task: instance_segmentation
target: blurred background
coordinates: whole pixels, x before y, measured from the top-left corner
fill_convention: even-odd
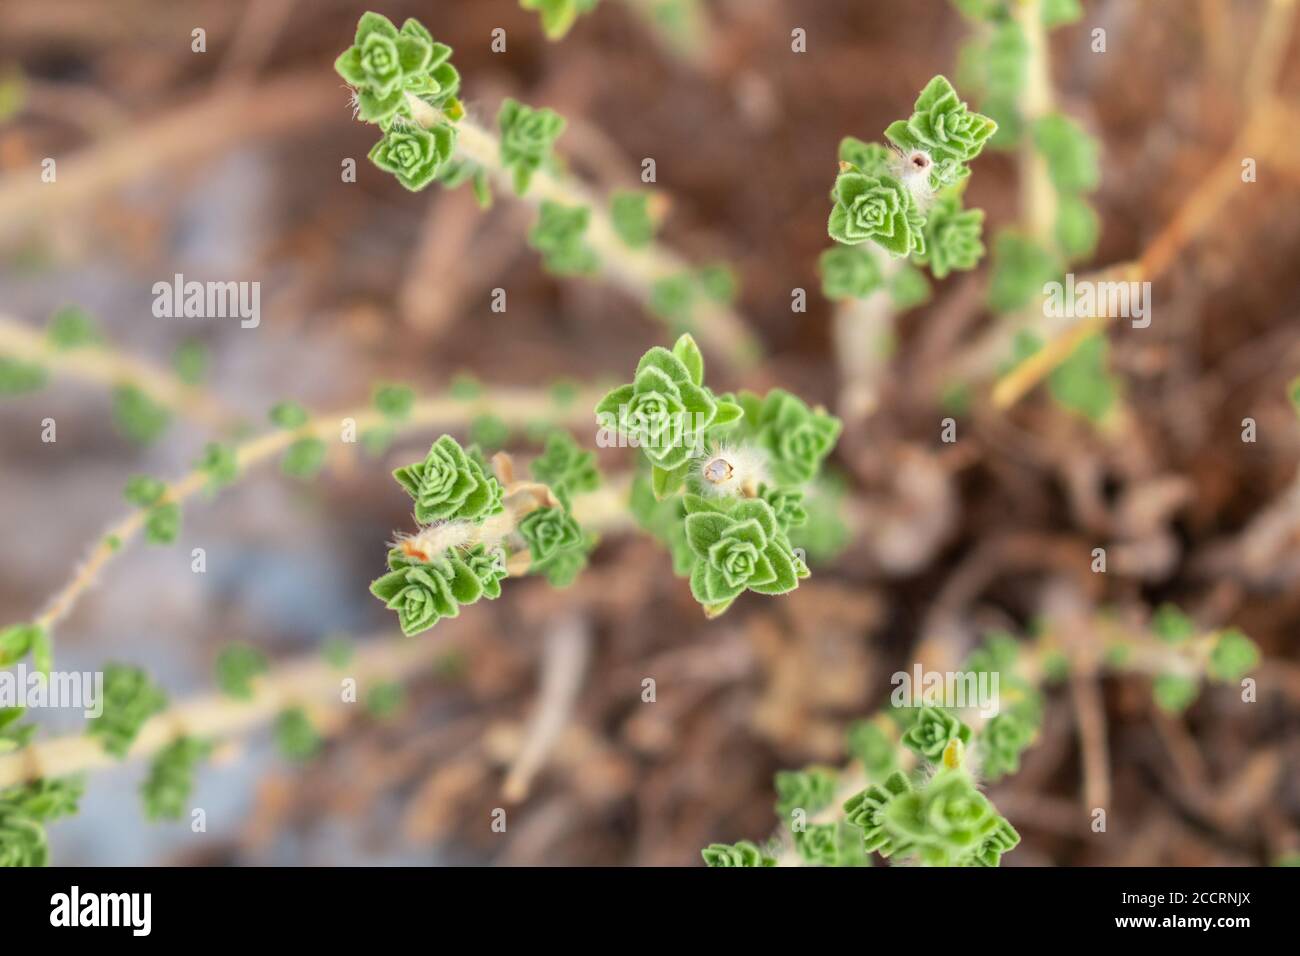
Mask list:
[[[207,810],[208,832],[144,821],[136,792],[145,767],[133,763],[91,775],[80,816],[51,826],[54,860],[66,864],[698,864],[701,846],[772,833],[775,770],[844,761],[844,727],[887,701],[891,672],[958,660],[991,628],[1022,633],[1045,615],[1135,614],[1174,600],[1205,627],[1240,626],[1265,652],[1257,704],[1243,707],[1232,687],[1210,690],[1182,717],[1158,711],[1145,676],[1102,678],[1049,693],[1044,731],[1019,772],[989,790],[1024,839],[1006,865],[1262,865],[1300,849],[1300,425],[1285,396],[1300,367],[1300,165],[1285,118],[1298,118],[1294,18],[1277,18],[1270,0],[1084,0],[1084,20],[1051,34],[1058,104],[1102,141],[1101,243],[1082,271],[1137,259],[1170,223],[1183,222],[1177,255],[1155,283],[1152,328],[1112,330],[1111,367],[1121,383],[1127,426],[1109,432],[1059,409],[1040,388],[1008,410],[988,403],[988,378],[964,382],[975,344],[998,342],[986,267],[951,276],[894,321],[866,411],[851,413],[836,457],[842,540],[813,558],[813,577],[780,601],[749,595],[720,620],[706,622],[662,547],[642,534],[609,534],[574,587],[554,592],[541,580],[507,581],[505,595],[413,639],[437,645],[393,718],[348,717],[310,765],[285,764],[262,729],[201,769],[192,803]],[[365,405],[374,381],[403,381],[430,395],[471,374],[483,388],[626,380],[640,353],[669,335],[639,304],[603,282],[549,277],[524,239],[533,213],[505,194],[485,213],[466,190],[409,193],[366,161],[375,130],[352,119],[347,90],[331,67],[365,9],[419,19],[454,50],[469,113],[489,123],[504,96],[555,109],[570,121],[558,151],[598,192],[637,186],[647,156],[670,203],[661,237],[695,263],[730,262],[741,281],[738,305],[767,353],[749,377],[711,364],[714,389],[783,387],[839,410],[854,364],[835,348],[844,310],[822,297],[817,272],[841,136],[876,140],[935,72],[952,75],[969,26],[947,0],[703,0],[699,21],[674,34],[633,0],[606,0],[556,44],[514,0],[361,3],[339,0],[3,0],[0,12],[0,224],[0,314],[36,329],[60,306],[78,304],[96,317],[113,347],[164,366],[183,340],[199,338],[210,356],[205,384],[226,408],[256,424],[283,398],[323,411]],[[175,701],[211,689],[213,658],[229,640],[252,642],[276,661],[315,653],[332,634],[380,640],[394,625],[368,590],[394,529],[409,527],[409,501],[388,472],[422,455],[436,432],[406,436],[379,460],[339,453],[311,485],[265,469],[188,507],[177,547],[133,546],[111,565],[56,635],[61,669],[92,669],[111,659],[144,665]],[[118,434],[104,388],[65,378],[0,404],[0,623],[29,620],[124,509],[120,490],[130,474],[183,475],[220,430],[180,419],[147,448]],[[174,275],[260,281],[262,324],[155,318],[152,285]],[[1252,74],[1262,30],[1280,23],[1274,150],[1259,152],[1257,183],[1236,175],[1259,92]],[[987,211],[986,235],[1017,220],[1021,195],[1016,154],[989,151],[978,160],[966,201]],[[502,795],[537,715],[549,667],[572,676],[557,732],[521,794]],[[1226,160],[1233,185],[1208,222],[1187,214],[1189,199]],[[1108,832],[1090,831],[1086,788],[1107,793]],[[630,468],[631,450],[601,450],[607,475]],[[520,431],[499,442],[525,460],[537,447]],[[1102,748],[1105,781],[1085,781],[1084,765]],[[1107,574],[1089,572],[1092,548],[1108,548]],[[58,183],[40,183],[42,158],[57,157]],[[967,383],[970,399],[954,413],[944,397]],[[38,441],[43,417],[58,421],[58,442]],[[39,717],[51,732],[78,730],[58,714]],[[489,828],[494,807],[510,808],[506,833]],[[193,547],[207,550],[207,574],[190,573]],[[944,416],[957,418],[958,442],[939,440]],[[808,53],[791,53],[792,29],[806,30]],[[508,289],[508,312],[489,308],[496,287]],[[643,677],[659,685],[654,705],[641,703]],[[356,158],[357,182],[341,182],[340,163]],[[795,288],[807,289],[807,312],[791,312]],[[507,52],[491,52],[493,29],[506,30]],[[1108,34],[1104,56],[1090,49],[1096,27]],[[206,53],[191,51],[193,29],[206,30]],[[1246,417],[1257,421],[1257,441],[1241,441]],[[595,427],[574,434],[594,449]]]

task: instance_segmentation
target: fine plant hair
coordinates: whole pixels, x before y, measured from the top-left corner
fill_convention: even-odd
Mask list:
[[[392,613],[402,636],[356,648],[336,639],[311,659],[276,665],[252,643],[229,643],[213,662],[215,692],[177,703],[143,668],[118,660],[105,665],[104,711],[75,736],[40,741],[21,707],[0,707],[0,865],[44,865],[50,859],[45,824],[76,812],[87,772],[108,760],[151,759],[140,793],[145,816],[156,821],[185,815],[197,770],[223,742],[267,723],[287,760],[312,760],[334,726],[317,701],[345,672],[362,682],[375,720],[399,707],[402,683],[432,664],[433,628],[531,574],[562,590],[578,580],[605,534],[642,533],[663,545],[661,561],[710,622],[743,601],[778,601],[812,576],[818,559],[838,552],[846,519],[833,494],[828,464],[846,428],[840,417],[784,388],[716,390],[706,375],[706,357],[744,382],[762,354],[737,306],[738,281],[724,264],[692,265],[655,238],[667,203],[645,190],[601,197],[566,170],[556,150],[567,124],[557,112],[507,98],[491,124],[468,115],[451,50],[414,18],[399,25],[368,12],[334,66],[349,86],[355,115],[378,132],[369,160],[408,190],[470,188],[483,206],[507,195],[536,210],[528,241],[554,276],[603,278],[629,293],[672,331],[611,388],[560,381],[548,389],[484,388],[470,378],[425,396],[401,382],[376,382],[368,400],[334,413],[313,412],[288,397],[268,408],[264,428],[251,435],[202,382],[205,356],[186,345],[168,371],[112,349],[84,310],[56,312],[44,335],[0,318],[0,395],[30,393],[62,373],[108,386],[119,431],[138,442],[157,440],[175,417],[203,427],[211,438],[189,471],[171,480],[139,473],[124,484],[125,516],[90,540],[86,558],[30,619],[0,628],[0,669],[27,662],[48,676],[60,623],[134,540],[165,547],[178,539],[187,503],[230,487],[272,460],[293,480],[310,481],[333,462],[358,453],[377,460],[402,436],[435,433],[426,455],[393,470],[393,481],[410,498],[412,524],[374,541],[373,597]],[[967,191],[985,149],[1016,152],[1022,179],[1021,222],[991,237],[989,304],[1018,330],[993,333],[1001,377],[991,396],[1003,408],[1044,380],[1054,403],[1097,428],[1112,427],[1124,408],[1099,324],[1034,337],[1024,329],[1045,284],[1096,252],[1100,221],[1088,198],[1099,184],[1099,144],[1053,103],[1046,37],[1082,14],[1076,0],[952,0],[973,31],[956,70],[933,75],[879,134],[846,135],[827,162],[827,248],[817,261],[824,296],[844,306],[874,301],[891,317],[926,300],[932,284],[975,269],[985,260],[984,210],[967,206]],[[1012,816],[997,810],[984,787],[1019,770],[1023,755],[1042,735],[1046,690],[1081,673],[1061,628],[1049,621],[1022,634],[990,633],[962,664],[966,673],[998,675],[1003,704],[993,716],[939,706],[885,707],[847,729],[844,764],[783,771],[774,777],[776,832],[701,850],[708,866],[913,864],[993,867],[1021,841]],[[1087,624],[1104,639],[1098,669],[1147,676],[1156,706],[1168,715],[1186,711],[1207,683],[1236,684],[1261,664],[1259,648],[1237,628],[1204,625],[1171,603],[1138,620],[1098,612]],[[520,0],[556,41],[597,8],[597,0]],[[573,437],[594,428],[600,447],[627,448],[622,472],[603,474],[593,451]],[[944,384],[946,404],[968,403],[971,381],[959,376]],[[536,446],[527,462],[499,450],[509,441]],[[1124,272],[1150,276],[1167,251]],[[1300,383],[1288,395],[1300,412]]]

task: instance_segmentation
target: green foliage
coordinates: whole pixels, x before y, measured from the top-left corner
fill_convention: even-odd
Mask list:
[[[1022,234],[1012,230],[1000,231],[994,241],[992,274],[989,295],[989,305],[996,312],[1013,312],[1032,304],[1040,299],[1044,285],[1058,278],[1062,270],[1061,264],[1053,254]]]
[[[145,517],[145,538],[147,543],[155,545],[169,545],[175,541],[180,531],[182,516],[180,505],[175,502],[165,502],[151,506]]]
[[[1036,148],[1045,156],[1051,180],[1060,193],[1077,193],[1094,191],[1100,182],[1100,171],[1097,143],[1073,120],[1061,114],[1052,114],[1039,119],[1033,126],[1033,136]]]
[[[189,736],[176,739],[156,755],[141,786],[141,794],[146,816],[150,821],[179,819],[183,814],[193,789],[193,779],[197,766],[211,753],[211,744]]]
[[[777,814],[788,824],[797,809],[810,817],[831,805],[834,799],[836,781],[833,772],[819,767],[801,771],[779,771],[774,778],[774,785],[778,798],[775,808]]]
[[[403,186],[412,191],[419,191],[436,179],[450,161],[454,149],[456,135],[454,127],[443,124],[428,130],[412,126],[393,127],[386,131],[383,138],[373,146],[367,157],[380,169],[392,173]]]
[[[415,501],[415,517],[420,524],[453,519],[481,520],[502,511],[502,487],[496,477],[487,475],[480,464],[466,453],[456,440],[447,434],[434,441],[425,460],[394,470],[393,476]]]
[[[402,632],[409,636],[431,628],[439,619],[459,616],[460,606],[474,603],[484,596],[493,599],[500,595],[500,581],[506,574],[505,563],[479,545],[468,550],[450,549],[429,560],[414,557],[397,548],[390,550],[388,556],[389,572],[371,583],[370,592],[397,613]]]
[[[954,196],[939,198],[927,213],[924,229],[925,251],[917,256],[917,262],[928,265],[936,279],[943,279],[952,271],[967,271],[973,269],[984,255],[985,248],[981,240],[984,215],[982,210],[964,210],[960,198]]]
[[[1151,631],[1164,642],[1172,644],[1183,643],[1195,635],[1196,630],[1195,623],[1174,604],[1166,602],[1157,609],[1151,621]]]
[[[830,823],[813,823],[794,833],[795,848],[806,865],[817,866],[871,866],[870,859],[863,848],[860,833],[857,829],[840,822]]]
[[[958,740],[964,745],[970,743],[971,729],[948,712],[934,707],[924,706],[919,711],[914,722],[902,737],[902,744],[932,762],[938,762],[951,741]]]
[[[1053,371],[1048,380],[1049,390],[1052,396],[1061,406],[1094,422],[1100,422],[1115,404],[1118,398],[1118,384],[1110,374],[1107,367],[1109,344],[1105,336],[1098,333],[1084,339],[1064,361]]]
[[[301,404],[291,401],[284,401],[278,403],[271,408],[268,417],[272,424],[279,428],[286,429],[296,429],[306,424],[310,417],[307,411]]]
[[[128,479],[124,492],[124,497],[129,503],[139,507],[149,507],[155,504],[163,495],[167,488],[166,484],[160,480],[147,475],[135,475]]]
[[[127,438],[141,444],[148,444],[157,439],[166,428],[170,420],[170,414],[167,409],[157,404],[135,385],[124,384],[114,388],[112,394],[112,414],[115,427]]]
[[[1078,196],[1067,195],[1059,197],[1055,235],[1055,239],[1062,254],[1068,261],[1084,260],[1092,256],[1098,243],[1100,234],[1100,219],[1092,205]]]
[[[508,97],[501,104],[497,119],[500,135],[500,157],[503,168],[511,171],[516,194],[522,195],[527,192],[533,176],[538,170],[553,163],[552,152],[555,142],[563,132],[566,124],[564,118],[548,108],[535,109]]]
[[[0,800],[0,868],[13,867],[45,867],[49,861],[48,845],[45,830],[41,823],[6,801]]]
[[[325,660],[332,666],[340,669],[346,667],[352,659],[354,652],[353,644],[346,638],[338,635],[334,635],[327,638],[322,644],[322,654]]]
[[[600,475],[596,465],[596,454],[582,449],[567,431],[554,431],[548,436],[543,453],[531,463],[530,470],[534,479],[547,485],[566,508],[571,508],[572,497],[576,494],[594,491],[600,485]]]
[[[250,645],[241,643],[232,643],[223,648],[219,654],[216,663],[216,683],[222,692],[235,699],[248,700],[253,697],[252,681],[256,677],[266,672],[269,667],[267,659],[261,651]]]
[[[1186,710],[1195,700],[1199,691],[1198,681],[1193,677],[1182,674],[1169,673],[1156,676],[1153,681],[1153,696],[1158,707],[1169,714],[1177,715]]]
[[[397,115],[409,116],[408,92],[433,105],[454,113],[458,108],[453,98],[459,87],[459,76],[448,60],[452,49],[436,41],[417,20],[408,19],[399,31],[387,18],[377,13],[366,12],[359,21],[354,44],[336,59],[335,70],[356,90],[358,115],[364,121],[388,127]]]
[[[865,298],[885,285],[880,265],[868,247],[860,245],[854,246],[837,245],[821,253],[818,262],[823,294],[829,299],[836,300]]]
[[[10,626],[0,630],[0,667],[5,667],[18,662],[32,652],[45,637],[45,631],[36,624],[24,623]]]
[[[897,769],[897,756],[894,742],[877,721],[865,720],[852,724],[848,731],[848,747],[850,752],[862,765],[869,779],[874,780],[883,780]]]
[[[927,153],[933,162],[930,182],[936,189],[956,183],[969,174],[965,164],[974,160],[997,129],[997,124],[988,117],[969,110],[945,76],[935,76],[918,97],[910,120],[894,122],[885,131],[886,138],[905,154],[919,149]]]
[[[404,690],[401,684],[393,682],[385,682],[372,687],[367,695],[366,708],[369,715],[376,719],[387,719],[396,715],[401,709],[405,702]]]
[[[78,307],[64,307],[54,313],[50,320],[47,332],[48,341],[53,348],[60,351],[65,351],[100,344],[102,337],[96,325],[88,313]]]
[[[737,280],[729,268],[716,266],[690,272],[684,272],[658,278],[652,283],[650,299],[648,305],[652,313],[674,327],[684,329],[689,328],[700,301],[728,304],[734,300],[737,290]]]
[[[44,367],[0,355],[0,395],[15,395],[37,390],[47,382],[48,374]]]
[[[529,244],[541,254],[546,268],[557,276],[589,274],[598,269],[599,261],[595,252],[583,238],[590,220],[590,210],[585,207],[569,207],[546,199],[540,204],[538,221],[528,235]]]
[[[206,346],[197,340],[190,339],[181,343],[174,352],[172,359],[173,370],[183,383],[190,385],[199,385],[207,375],[209,363],[209,355]]]
[[[409,416],[415,401],[415,391],[408,386],[399,384],[383,384],[376,387],[372,401],[375,409],[392,422],[399,422],[404,420]]]
[[[208,480],[207,486],[209,493],[214,493],[218,490],[234,482],[238,476],[238,456],[235,447],[223,443],[211,442],[205,446],[204,454],[196,464],[196,469],[206,473]]]
[[[1218,636],[1211,651],[1207,669],[1208,674],[1212,679],[1230,684],[1239,681],[1258,666],[1261,656],[1257,645],[1239,630],[1234,628],[1223,631]]]
[[[588,13],[595,8],[599,0],[520,0],[520,6],[524,9],[538,12],[544,32],[548,39],[555,40],[562,38],[569,31],[579,15]]]
[[[925,865],[998,865],[1001,855],[1019,843],[1019,836],[979,790],[964,769],[941,769],[918,790],[899,774],[894,774],[882,785],[868,788],[845,804],[848,822],[862,830],[866,849],[879,851],[882,856],[908,856]]]
[[[634,478],[628,507],[641,528],[649,533],[667,547],[671,555],[674,574],[680,577],[689,577],[695,562],[695,556],[688,543],[684,527],[685,505],[681,496],[675,496],[662,500],[655,495],[648,474],[639,474]]]
[[[872,240],[896,257],[925,252],[924,220],[911,191],[900,181],[891,176],[868,177],[855,171],[838,174],[833,195],[834,203],[828,224],[828,233],[832,239],[850,246]]]
[[[319,752],[323,742],[317,730],[305,711],[300,707],[290,707],[280,712],[274,724],[273,733],[278,749],[285,758],[294,761],[308,761]]]
[[[757,845],[748,841],[741,841],[733,845],[714,843],[703,849],[701,853],[706,865],[710,867],[771,867],[777,865],[775,859],[763,853]]]
[[[905,263],[895,271],[889,282],[889,292],[895,308],[901,312],[924,304],[930,300],[932,293],[930,282],[921,270]]]
[[[709,499],[689,495],[685,500],[686,511],[685,526],[687,542],[697,558],[690,579],[692,593],[710,616],[721,613],[746,589],[770,595],[786,593],[797,587],[798,579],[808,575],[807,568],[794,553],[788,539],[780,530],[771,507],[762,499]]]
[[[569,585],[585,565],[591,543],[565,507],[553,508],[540,508],[530,512],[519,522],[518,531],[526,543],[532,560],[530,571],[544,574],[554,587],[563,587]]]
[[[324,464],[327,453],[327,444],[321,439],[309,436],[298,439],[287,448],[281,462],[282,471],[287,475],[305,480],[309,480],[317,475]]]
[[[102,715],[88,719],[87,734],[99,739],[105,751],[118,759],[124,758],[144,723],[167,706],[167,697],[164,691],[152,682],[144,670],[123,664],[111,663],[104,668]]]
[[[1021,754],[1035,739],[1035,728],[1012,711],[1004,711],[991,718],[981,731],[978,738],[978,746],[981,769],[988,780],[993,781],[1019,770]]]
[[[613,226],[620,239],[631,248],[643,248],[652,242],[655,234],[656,226],[649,210],[649,194],[643,192],[615,191],[610,198],[610,213]]]
[[[511,429],[505,421],[496,415],[487,414],[478,416],[471,420],[469,427],[470,438],[477,445],[487,448],[499,448],[505,445],[510,439]]]
[[[61,818],[75,815],[84,792],[84,780],[79,777],[43,778],[10,787],[0,792],[0,813],[5,808],[13,810],[35,821],[42,823]]]
[[[842,427],[840,420],[818,408],[811,409],[795,395],[781,389],[773,389],[761,400],[751,393],[741,393],[738,400],[744,411],[743,426],[768,456],[767,466],[773,479],[782,485],[799,485],[812,481],[818,473],[825,458],[834,447]]]
[[[36,730],[35,725],[19,723],[26,712],[24,708],[18,707],[2,707],[0,711],[0,754],[9,753],[27,746]]]

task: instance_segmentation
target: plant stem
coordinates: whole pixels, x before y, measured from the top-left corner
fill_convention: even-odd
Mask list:
[[[109,387],[133,385],[155,403],[183,417],[218,430],[229,430],[238,420],[238,416],[201,388],[187,384],[170,372],[139,359],[104,346],[92,345],[66,350],[55,348],[44,335],[18,320],[0,314],[0,354],[44,368],[56,374],[63,374]]]
[[[283,451],[300,438],[332,434],[344,417],[355,421],[358,436],[370,427],[391,426],[398,435],[433,426],[460,427],[481,414],[493,414],[512,426],[523,426],[543,419],[565,425],[589,424],[598,393],[583,393],[560,406],[548,395],[525,389],[499,390],[486,399],[429,398],[416,402],[405,419],[393,423],[381,413],[369,407],[336,414],[317,416],[297,429],[271,431],[237,446],[235,459],[241,473]],[[137,508],[107,530],[71,580],[52,598],[33,623],[49,631],[71,610],[83,593],[96,581],[101,571],[146,525],[146,511]],[[208,474],[199,468],[168,485],[159,503],[181,503],[209,484]]]
[[[1041,0],[1019,0],[1014,13],[1027,43],[1026,78],[1018,97],[1018,106],[1025,126],[1020,151],[1021,215],[1030,234],[1037,242],[1051,248],[1055,246],[1054,237],[1057,208],[1057,194],[1050,177],[1046,160],[1034,142],[1033,125],[1054,110],[1054,96],[1050,72],[1050,47],[1042,16]]]
[[[648,307],[656,281],[691,271],[690,264],[658,242],[637,250],[625,245],[616,232],[607,209],[585,185],[568,176],[561,176],[543,168],[534,174],[528,193],[519,198],[535,207],[547,200],[567,206],[582,206],[590,210],[590,219],[584,239],[599,256],[601,268],[610,280]],[[691,315],[691,329],[720,359],[741,370],[754,366],[762,350],[742,317],[729,307],[697,300]],[[490,132],[467,117],[452,122],[442,112],[412,94],[406,96],[413,120],[425,129],[447,122],[456,129],[456,153],[489,171],[501,192],[515,196],[512,175],[500,162],[500,141]]]

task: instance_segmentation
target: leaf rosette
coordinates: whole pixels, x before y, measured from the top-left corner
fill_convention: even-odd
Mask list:
[[[415,501],[415,518],[422,524],[451,519],[481,520],[501,512],[503,489],[495,477],[486,474],[481,464],[473,458],[450,435],[443,435],[433,443],[425,460],[394,470],[394,477]]]

